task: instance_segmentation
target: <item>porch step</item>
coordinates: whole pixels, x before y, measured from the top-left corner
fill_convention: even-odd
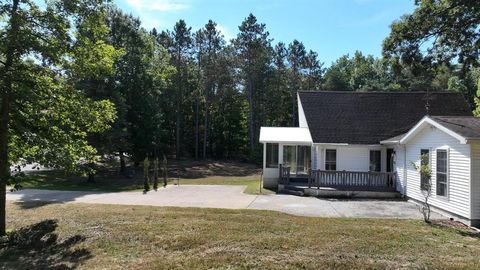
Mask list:
[[[279,185],[278,193],[299,196],[310,196],[314,197],[335,198],[354,198],[377,199],[395,199],[401,197],[400,193],[392,190],[356,190],[340,188],[326,187],[322,187],[319,189],[315,187],[309,188],[306,186],[293,185],[292,183],[289,185]]]
[[[291,195],[300,196],[305,196],[304,189],[302,188],[297,187],[293,186],[285,186],[284,188],[279,191],[279,193],[287,194]]]

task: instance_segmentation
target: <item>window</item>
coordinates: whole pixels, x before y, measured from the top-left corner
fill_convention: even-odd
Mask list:
[[[307,146],[297,145],[299,146],[291,145],[283,145],[283,163],[284,167],[290,167],[290,173],[294,175],[303,175],[307,174],[310,167],[311,157],[310,159],[311,153],[311,147]]]
[[[436,194],[440,196],[447,196],[448,186],[448,159],[447,150],[437,150],[437,158],[436,179]]]
[[[336,170],[336,150],[334,149],[326,149],[325,154],[325,170],[329,170],[334,171]]]
[[[278,144],[268,143],[267,142],[266,149],[266,167],[269,168],[277,168],[278,166],[278,152],[279,148]]]
[[[311,151],[311,147],[309,146],[297,146],[297,175],[300,174],[308,174],[310,167]]]
[[[283,148],[283,166],[285,167],[289,167],[290,169],[290,173],[292,174],[296,174],[297,170],[297,163],[296,146],[286,145]]]
[[[420,154],[420,162],[421,168],[425,166],[429,167],[430,161],[429,154],[429,150],[427,149],[421,149]],[[420,181],[420,186],[422,190],[427,190],[431,187],[429,187],[430,183],[430,178],[425,175],[422,173],[420,173],[421,183]]]
[[[379,150],[371,150],[370,153],[370,163],[369,170],[372,171],[380,172],[381,170],[381,151]]]

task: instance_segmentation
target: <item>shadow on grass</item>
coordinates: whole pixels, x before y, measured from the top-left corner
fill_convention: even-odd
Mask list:
[[[56,220],[45,220],[27,227],[20,228],[20,229],[10,233],[5,237],[0,239],[0,269],[52,269],[57,270],[62,269],[75,269],[82,262],[92,257],[91,253],[86,248],[75,248],[76,245],[84,241],[86,237],[79,235],[75,235],[61,241],[58,240],[58,236],[55,232],[58,225]]]
[[[42,207],[47,205],[56,204],[60,204],[64,202],[50,201],[15,201],[17,202],[13,202],[17,205],[22,209],[26,210],[28,209],[32,209]]]
[[[133,177],[127,177],[111,171],[98,171],[94,183],[89,183],[84,176],[73,174],[68,174],[59,170],[49,170],[51,171],[26,172],[24,178],[20,182],[24,188],[46,189],[53,190],[64,190],[87,191],[107,191],[111,192],[128,191],[141,189],[143,182],[141,175],[133,175]]]
[[[192,161],[194,160],[176,161],[174,160],[169,163],[168,173],[170,177],[178,177],[188,179],[199,179],[212,176],[227,177],[242,177],[249,176],[260,173],[260,169],[257,165],[232,161],[220,161],[210,160]]]

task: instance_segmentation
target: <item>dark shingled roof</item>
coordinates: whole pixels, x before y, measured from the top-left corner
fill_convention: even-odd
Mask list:
[[[475,117],[471,116],[467,117],[466,116],[462,117],[454,116],[432,116],[431,118],[443,126],[464,137],[468,139],[480,139],[480,118]]]
[[[314,143],[337,143],[360,144],[379,144],[380,141],[394,137],[407,132],[428,113],[425,108],[427,92],[345,92],[323,91],[300,91],[299,95],[309,128]],[[461,93],[446,92],[429,93],[429,102],[430,106],[429,115],[434,116],[472,116],[469,106]]]

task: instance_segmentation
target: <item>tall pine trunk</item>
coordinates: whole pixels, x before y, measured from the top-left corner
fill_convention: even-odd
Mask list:
[[[292,116],[292,127],[295,127],[296,125],[297,118],[296,101],[296,93],[299,89],[298,90],[298,85],[297,74],[298,70],[296,66],[293,66],[293,86],[291,90]]]
[[[176,78],[177,88],[177,94],[176,115],[176,159],[179,159],[181,154],[181,112],[183,104],[182,103],[182,88],[180,84],[181,78],[181,66],[180,62],[181,60],[180,53],[180,49],[178,49],[177,52],[177,66],[176,64],[177,72]]]
[[[10,98],[13,86],[11,70],[19,57],[15,51],[17,45],[16,37],[18,36],[19,26],[18,10],[19,0],[13,0],[10,15],[10,21],[9,23],[11,27],[10,31],[7,31],[7,49],[4,68],[1,77],[4,83],[4,87],[1,92],[0,124],[0,237],[6,234],[6,185],[7,181],[10,176],[10,164],[8,158],[8,143],[9,139],[8,134],[8,127],[10,119]]]
[[[203,159],[206,159],[207,157],[207,152],[208,138],[209,120],[209,93],[206,93],[205,108],[204,128],[203,152]]]
[[[254,113],[254,100],[253,85],[253,81],[251,77],[251,75],[249,75],[248,82],[248,91],[249,111],[249,135],[250,153],[253,154],[255,149],[255,143],[254,145],[255,139],[255,131],[254,118],[255,120]]]
[[[198,57],[198,79],[197,84],[198,82],[197,88],[195,102],[195,160],[198,160],[199,156],[199,135],[200,137],[199,130],[199,115],[200,99],[201,71],[201,56],[200,51],[197,57]]]
[[[199,154],[199,101],[198,92],[196,97],[195,104],[195,159],[198,160]]]
[[[291,93],[292,110],[292,127],[295,127],[296,125],[296,112],[297,114],[296,109],[296,94],[293,93],[294,92],[296,91],[293,91],[292,94]]]

